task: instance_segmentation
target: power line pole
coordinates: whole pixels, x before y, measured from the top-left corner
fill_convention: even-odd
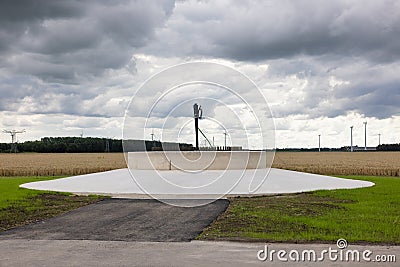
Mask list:
[[[105,148],[105,152],[107,153],[110,152],[110,146],[109,141],[111,140],[107,139],[106,138],[105,146],[106,144]]]
[[[112,137],[106,137],[105,140],[105,152],[110,152],[111,150],[112,142],[110,146],[110,144],[115,136]]]
[[[14,152],[14,153],[18,152],[17,146],[16,141],[17,143],[16,136],[19,133],[23,133],[27,131],[24,129],[19,131],[15,130],[3,130],[4,133],[9,133],[11,136],[11,147],[10,152]]]

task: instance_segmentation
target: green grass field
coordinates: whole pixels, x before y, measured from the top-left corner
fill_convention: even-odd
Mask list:
[[[209,227],[205,229],[198,239],[209,240],[232,240],[255,241],[286,242],[312,242],[335,241],[340,238],[344,238],[351,243],[369,243],[400,244],[400,178],[386,177],[346,176],[346,178],[365,180],[375,182],[375,186],[361,189],[325,190],[307,193],[274,196],[230,199],[231,203],[227,210]]]
[[[9,229],[18,226],[52,217],[91,203],[93,203],[105,198],[106,197],[94,196],[75,196],[70,194],[50,192],[31,190],[19,188],[20,184],[36,181],[54,179],[60,177],[0,177],[0,231]]]
[[[331,242],[343,237],[351,243],[363,243],[400,244],[400,178],[392,177],[345,176],[348,178],[364,180],[375,182],[375,186],[367,188],[343,190],[327,190],[305,193],[274,196],[230,198],[231,203],[227,210],[210,226],[204,230],[198,238],[204,240],[232,240],[282,242]],[[97,196],[75,196],[68,194],[31,190],[19,188],[19,184],[35,181],[54,179],[58,177],[0,177],[0,231],[52,217],[91,203],[97,202],[105,197]]]

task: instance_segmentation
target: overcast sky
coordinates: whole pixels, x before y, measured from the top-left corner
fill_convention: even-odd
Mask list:
[[[0,129],[24,129],[28,131],[18,136],[19,141],[34,140],[46,136],[79,136],[82,130],[85,136],[111,137],[121,138],[125,110],[130,99],[141,84],[152,75],[175,64],[193,61],[217,62],[237,69],[254,81],[265,95],[275,119],[277,147],[317,147],[319,133],[323,146],[340,147],[349,144],[350,126],[354,125],[354,142],[361,147],[364,143],[363,122],[368,121],[368,146],[377,146],[379,132],[383,143],[400,143],[400,1],[254,1],[138,1],[120,0],[108,1],[2,0],[0,6]],[[215,133],[216,144],[223,145],[223,133]],[[0,142],[9,142],[10,137],[2,132]],[[156,137],[162,130],[155,129]]]

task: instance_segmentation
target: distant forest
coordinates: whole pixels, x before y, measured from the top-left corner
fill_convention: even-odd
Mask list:
[[[378,146],[377,149],[377,150],[382,151],[400,151],[400,143],[398,144],[383,144]]]
[[[81,138],[83,137],[45,137],[37,141],[29,141],[14,144],[16,147],[18,152],[28,152],[51,153],[91,153],[114,152],[123,152],[122,140],[118,139],[113,139],[89,137]],[[383,144],[376,147],[376,151],[400,151],[400,144]],[[161,143],[158,141],[145,141],[145,150],[161,150]],[[318,148],[287,148],[285,149],[277,149],[277,151],[300,151],[309,152],[318,151]],[[10,143],[0,143],[0,153],[15,151],[15,146],[13,150]],[[343,147],[341,148],[321,148],[321,151],[349,151],[351,147]],[[188,144],[179,144],[181,150],[191,150],[192,146]]]
[[[87,137],[88,138],[74,137],[45,137],[40,140],[36,141],[28,141],[21,143],[16,144],[18,152],[29,152],[52,153],[81,153],[85,152],[89,153],[94,152],[98,153],[101,152],[123,152],[121,140],[101,138]],[[10,152],[11,148],[11,143],[0,143],[0,152]]]
[[[376,151],[400,151],[400,143],[398,144],[383,144],[376,147]],[[318,151],[318,148],[287,148],[281,149],[279,148],[275,150],[277,151],[281,151],[298,152],[314,152]],[[321,148],[322,153],[323,152],[344,151],[350,151],[350,146],[343,146],[345,147],[337,148]],[[355,146],[356,151],[363,152],[364,147],[357,147]],[[369,148],[368,152],[369,151],[374,151]]]
[[[21,143],[9,144],[11,143],[0,143],[0,153],[9,152],[28,152],[51,153],[91,153],[114,152],[123,152],[122,140],[118,139],[87,137],[84,138],[80,137],[45,137],[37,141],[28,141]],[[167,149],[193,150],[193,146],[189,144],[167,143],[161,143],[160,141],[140,140],[131,140],[126,142],[126,148],[130,151],[159,151],[169,144],[170,145]]]

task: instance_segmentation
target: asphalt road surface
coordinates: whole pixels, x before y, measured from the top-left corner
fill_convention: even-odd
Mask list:
[[[228,200],[218,200],[207,205],[189,208],[168,205],[155,200],[149,199],[138,200],[132,199],[107,199],[94,204],[83,207],[60,216],[43,221],[0,233],[0,240],[9,239],[54,240],[88,240],[111,241],[145,241],[168,242],[189,241],[195,238],[202,230],[213,222],[227,207],[229,203]]]
[[[396,257],[395,261],[385,262],[367,262],[362,260],[347,262],[338,260],[332,261],[325,257],[323,261],[303,261],[291,262],[278,260],[276,254],[263,261],[258,260],[259,251],[266,251],[266,243],[213,242],[192,240],[221,213],[228,207],[228,200],[219,200],[204,206],[188,208],[167,205],[154,200],[112,199],[108,199],[97,203],[83,207],[55,218],[0,233],[0,267],[7,266],[17,267],[24,266],[182,266],[224,266],[228,267],[245,266],[321,266],[325,267],[336,266],[398,266],[400,255],[400,247],[374,246],[349,246],[349,249],[362,251],[369,250],[374,253],[370,257],[392,255]],[[337,249],[335,242],[331,244],[268,244],[269,252],[281,250],[292,251],[315,250],[319,252],[330,247]]]
[[[0,240],[0,267],[7,267],[36,266],[40,267],[47,266],[125,266],[152,267],[156,266],[197,267],[207,267],[218,266],[227,267],[262,266],[312,266],[333,267],[344,266],[348,267],[361,266],[379,266],[390,267],[399,266],[400,247],[372,246],[356,246],[350,245],[348,249],[363,251],[367,249],[373,251],[372,259],[377,255],[397,255],[396,262],[367,262],[361,259],[357,261],[344,261],[338,260],[332,261],[326,256],[323,261],[281,261],[277,259],[277,255],[264,261],[260,261],[257,256],[260,250],[265,250],[265,243],[214,242],[202,241],[180,242],[136,242],[114,241],[72,240],[33,240],[15,239],[13,240]],[[268,244],[270,251],[283,249],[287,251],[295,250],[299,251],[312,250],[319,252],[330,247],[336,249],[336,244],[277,244]]]

